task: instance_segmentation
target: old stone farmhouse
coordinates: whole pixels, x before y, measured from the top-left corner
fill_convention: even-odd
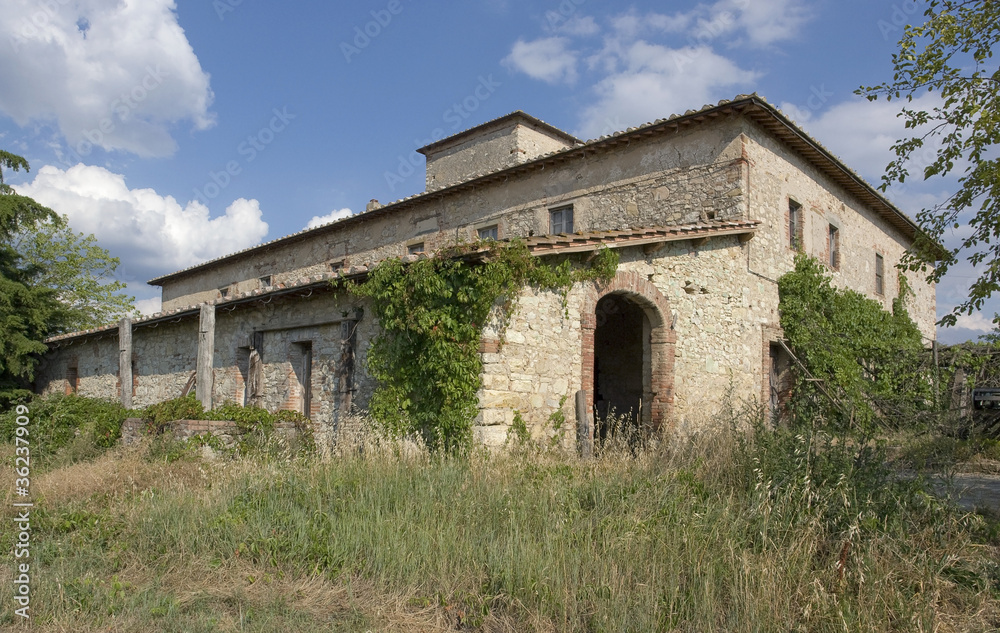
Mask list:
[[[421,148],[427,163],[425,192],[388,204],[371,203],[365,212],[151,280],[162,289],[162,313],[53,339],[37,379],[37,389],[118,398],[128,406],[143,406],[194,391],[207,407],[227,401],[304,411],[322,431],[334,432],[353,408],[363,408],[374,387],[365,370],[365,354],[379,327],[355,296],[331,290],[331,278],[360,276],[384,258],[413,258],[463,240],[524,238],[535,255],[571,254],[582,260],[603,246],[619,250],[621,265],[610,284],[578,283],[569,292],[567,306],[559,294],[524,289],[501,346],[499,332],[487,332],[482,343],[484,373],[475,438],[492,446],[503,442],[516,410],[538,429],[560,405],[568,420],[575,420],[574,397],[582,389],[592,411],[632,412],[652,427],[691,428],[706,422],[732,386],[738,395],[770,402],[782,356],[776,279],[791,268],[798,248],[825,262],[838,286],[853,288],[889,307],[900,290],[895,264],[919,231],[913,222],[823,147],[762,98],[751,94],[585,142],[519,111]],[[914,276],[911,314],[929,342],[935,335],[935,288]]]

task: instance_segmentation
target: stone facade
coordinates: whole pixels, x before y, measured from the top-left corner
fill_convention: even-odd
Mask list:
[[[901,288],[895,265],[918,231],[911,221],[765,101],[751,95],[585,143],[520,112],[423,148],[428,160],[428,192],[309,230],[153,280],[163,288],[163,313],[129,323],[54,339],[38,378],[39,391],[70,390],[89,395],[118,396],[140,406],[196,390],[207,407],[226,401],[303,411],[318,424],[320,441],[330,441],[349,411],[364,407],[374,387],[363,362],[379,326],[349,294],[332,289],[330,279],[362,277],[377,261],[476,240],[481,231],[495,229],[498,239],[523,238],[537,257],[564,254],[581,262],[602,246],[618,249],[621,262],[616,278],[608,284],[580,283],[565,294],[525,288],[505,331],[487,327],[482,346],[484,373],[475,438],[488,445],[502,445],[517,414],[539,435],[560,433],[568,445],[574,441],[579,391],[585,415],[629,414],[645,426],[687,431],[700,428],[728,397],[759,397],[766,402],[780,386],[772,369],[788,363],[781,358],[777,279],[791,268],[798,249],[828,264],[835,284],[862,292],[889,307]],[[909,310],[929,343],[934,337],[934,287],[912,276]],[[131,374],[131,390],[122,386],[119,376]],[[123,373],[120,358],[133,359]],[[592,432],[608,432],[599,420]],[[555,227],[573,234],[552,235]]]

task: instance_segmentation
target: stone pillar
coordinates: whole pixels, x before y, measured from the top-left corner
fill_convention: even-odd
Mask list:
[[[128,409],[132,409],[132,392],[133,384],[132,361],[132,322],[130,318],[126,317],[119,320],[119,371],[120,399],[122,406]]]
[[[213,373],[214,355],[215,309],[213,305],[203,304],[200,309],[198,351],[196,374],[196,396],[206,411],[213,408],[214,377]]]

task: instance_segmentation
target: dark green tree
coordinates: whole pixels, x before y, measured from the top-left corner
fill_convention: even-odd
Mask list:
[[[893,58],[893,81],[858,89],[857,93],[871,99],[901,100],[904,105],[901,115],[912,135],[893,144],[896,157],[888,166],[880,188],[909,179],[912,159],[927,146],[934,158],[918,175],[925,179],[959,173],[959,189],[941,204],[919,211],[916,219],[927,234],[920,237],[902,263],[911,270],[925,270],[939,252],[937,244],[947,230],[967,224],[972,230],[959,245],[948,252],[929,275],[929,280],[940,281],[962,253],[975,266],[979,276],[972,285],[967,299],[941,320],[943,324],[954,325],[958,314],[975,312],[1000,286],[1000,182],[1000,156],[996,150],[1000,139],[1000,69],[991,51],[1000,39],[1000,3],[989,0],[928,0],[923,24],[906,27]],[[937,105],[927,109],[912,107],[915,99],[931,93],[938,95]]]

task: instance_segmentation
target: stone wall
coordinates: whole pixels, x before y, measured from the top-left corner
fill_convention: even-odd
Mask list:
[[[36,371],[36,391],[46,394],[75,392],[87,397],[116,397],[118,382],[118,348],[117,329],[110,333],[92,336],[61,348],[58,354],[46,354]],[[70,384],[69,377],[75,378],[75,385]]]
[[[802,250],[823,262],[829,264],[828,230],[831,224],[838,228],[840,254],[837,268],[827,267],[836,286],[855,290],[879,302],[889,311],[899,292],[898,274],[895,267],[909,243],[908,239],[867,205],[821,174],[805,160],[792,153],[759,128],[747,122],[746,135],[746,151],[753,165],[748,186],[751,193],[750,216],[763,222],[757,235],[751,243],[750,270],[770,283],[792,268],[795,251],[790,244],[788,221],[789,199],[800,204],[805,224],[801,232]],[[907,280],[915,295],[907,307],[928,343],[936,338],[935,289],[918,275],[910,272]],[[884,260],[884,291],[878,295],[875,288],[875,253],[882,255]]]
[[[382,208],[264,245],[206,268],[193,270],[163,283],[163,310],[168,310],[221,298],[220,288],[233,295],[264,287],[263,276],[273,285],[286,284],[342,266],[363,265],[406,254],[408,247],[420,243],[428,253],[452,244],[476,240],[478,228],[497,223],[499,238],[549,234],[549,210],[570,204],[574,205],[574,231],[616,230],[632,226],[672,225],[706,220],[747,217],[741,184],[745,170],[738,139],[741,128],[735,120],[706,127],[659,136],[599,153],[585,155],[542,169],[535,169],[504,182],[485,183],[474,188],[448,190]]]
[[[143,407],[183,395],[192,386],[198,353],[198,324],[196,319],[188,319],[173,323],[169,322],[161,323],[157,327],[137,328],[133,335],[133,389],[132,402],[134,407]]]

